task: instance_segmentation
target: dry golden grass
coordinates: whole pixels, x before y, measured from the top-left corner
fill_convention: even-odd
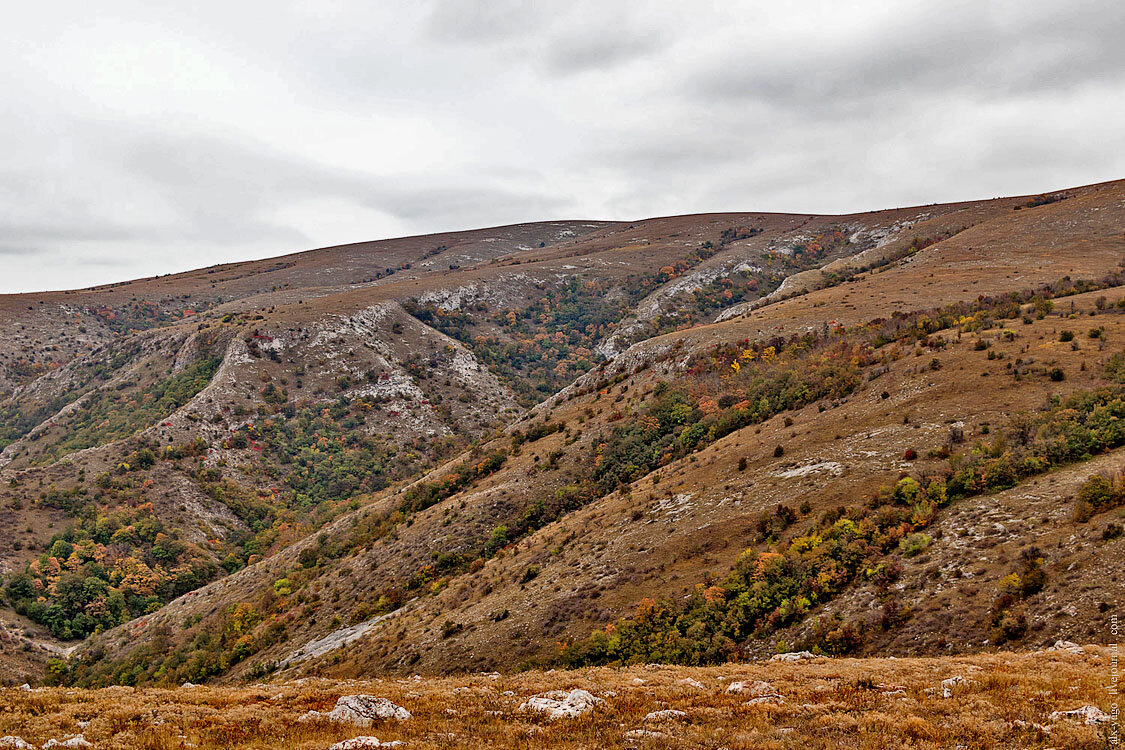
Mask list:
[[[1110,653],[1090,646],[1084,656],[1059,653],[1005,653],[926,659],[823,659],[797,664],[754,663],[705,668],[655,666],[436,678],[420,677],[363,681],[310,680],[249,686],[135,690],[121,687],[90,691],[59,688],[0,691],[0,735],[16,735],[36,744],[80,732],[99,749],[238,748],[315,749],[361,734],[406,741],[406,748],[730,748],[1019,748],[1107,748],[1107,723],[1095,728],[1067,720],[1049,722],[1047,714],[1091,704],[1109,710]],[[415,718],[403,722],[387,721],[368,729],[328,723],[298,723],[306,710],[330,710],[339,696],[361,693],[383,696],[409,709]],[[607,699],[603,706],[579,718],[552,720],[516,712],[526,698],[542,691],[581,688]],[[785,698],[779,705],[746,706],[747,696],[724,691],[732,680],[768,680]],[[645,714],[667,708],[685,710],[686,718],[646,723]],[[960,674],[966,680],[949,699],[941,696],[940,681]],[[630,739],[626,734],[643,727],[656,735]],[[690,677],[703,687],[682,683]]]

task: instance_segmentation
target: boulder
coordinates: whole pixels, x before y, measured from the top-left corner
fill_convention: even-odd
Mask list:
[[[729,694],[738,694],[747,693],[752,697],[779,696],[778,692],[770,683],[758,680],[752,681],[740,681],[732,682],[725,691]]]
[[[770,658],[770,662],[798,662],[817,658],[815,654],[807,651],[801,651],[799,652],[792,652],[776,654]]]
[[[317,720],[324,720],[341,723],[347,723],[362,727],[368,727],[377,721],[389,719],[406,720],[413,718],[409,711],[385,698],[368,695],[341,696],[332,711],[327,713],[311,710],[299,718],[299,723]]]
[[[577,717],[605,703],[603,699],[595,697],[587,691],[580,689],[575,689],[568,692],[564,691],[552,691],[531,697],[517,708],[517,712],[526,713],[531,712],[547,714],[549,719],[570,718]]]
[[[400,740],[385,742],[381,742],[377,737],[371,736],[360,736],[337,743],[329,747],[328,750],[378,750],[386,748],[394,748],[404,746],[406,743]]]
[[[93,744],[86,740],[82,734],[67,737],[63,740],[50,739],[42,746],[44,750],[49,750],[53,748],[67,748],[71,749],[78,748],[92,748]]]
[[[1112,721],[1112,716],[1093,705],[1088,705],[1067,711],[1057,711],[1052,713],[1047,717],[1051,721],[1055,721],[1066,719],[1081,721],[1087,725],[1095,725]]]
[[[640,729],[634,729],[625,732],[624,738],[632,740],[649,739],[659,740],[671,738],[668,734],[656,730]]]

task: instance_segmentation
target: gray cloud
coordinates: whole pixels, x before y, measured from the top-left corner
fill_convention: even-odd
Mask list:
[[[836,212],[1044,190],[1124,176],[1118,124],[1125,119],[1125,4],[1115,0],[980,2],[736,3],[474,0],[388,4],[348,1],[275,3],[202,1],[184,9],[133,0],[109,0],[95,10],[73,0],[49,7],[23,6],[8,15],[0,52],[0,265],[0,291],[91,284],[364,239],[550,218],[627,218],[711,210],[779,210]]]

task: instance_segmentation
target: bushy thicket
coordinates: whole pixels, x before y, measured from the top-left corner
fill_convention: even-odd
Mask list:
[[[139,486],[127,477],[103,480],[98,499],[86,498],[82,492],[54,493],[42,502],[70,508],[77,516],[73,525],[52,538],[46,551],[28,564],[25,570],[9,578],[4,588],[5,598],[16,611],[48,627],[57,638],[79,638],[156,610],[166,602],[211,580],[219,572],[211,555],[196,545],[182,540],[177,530],[169,529],[155,516],[152,504],[143,500]]]

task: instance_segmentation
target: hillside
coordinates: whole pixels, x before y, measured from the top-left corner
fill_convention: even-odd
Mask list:
[[[339,677],[652,662],[710,664],[800,647],[836,655],[933,655],[1046,646],[1058,639],[1107,643],[1106,617],[1120,599],[1125,411],[1125,181],[1028,196],[835,216],[746,213],[679,216],[632,222],[552,222],[350,245],[91,289],[0,297],[0,569],[5,579],[0,656],[12,683],[39,676],[50,658],[50,681],[94,685]]]

